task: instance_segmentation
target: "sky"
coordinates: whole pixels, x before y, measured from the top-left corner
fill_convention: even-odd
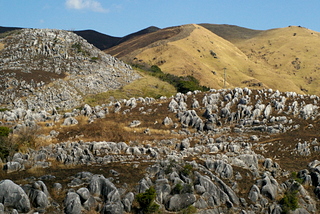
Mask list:
[[[46,28],[70,30],[82,30],[91,29],[112,36],[122,37],[129,34],[151,26],[162,28],[186,24],[198,24],[202,23],[219,24],[227,24],[259,30],[263,30],[286,27],[290,25],[302,26],[320,32],[320,0],[218,0],[220,1],[212,0],[0,0],[0,26],[9,27],[38,28]]]

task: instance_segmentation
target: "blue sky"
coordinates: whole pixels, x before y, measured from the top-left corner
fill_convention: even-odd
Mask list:
[[[124,36],[150,26],[156,26],[162,28],[179,25],[195,23],[230,24],[253,29],[264,30],[274,28],[286,27],[290,25],[299,25],[320,32],[320,0],[314,0],[235,0],[137,0],[0,0],[0,26],[13,27],[44,28],[49,28],[71,30],[77,30],[92,29],[113,36]]]

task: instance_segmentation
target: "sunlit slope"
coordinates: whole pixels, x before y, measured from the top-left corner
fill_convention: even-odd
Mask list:
[[[257,32],[249,36],[243,37],[236,35],[242,39],[233,40],[233,43],[219,36],[206,28],[199,25],[191,24],[158,30],[158,31],[134,38],[110,49],[106,50],[106,52],[120,58],[126,62],[134,64],[158,65],[165,72],[180,76],[192,75],[199,80],[201,84],[218,89],[224,87],[224,67],[226,72],[226,87],[272,88],[276,90],[285,91],[294,91],[300,93],[309,93],[320,94],[313,85],[319,85],[317,74],[311,75],[311,73],[316,71],[317,58],[320,54],[314,45],[319,43],[319,34],[310,30],[298,27],[294,27]]]
[[[236,43],[234,44],[247,55],[249,59],[262,67],[266,67],[273,70],[277,74],[282,76],[283,87],[286,87],[289,81],[294,83],[297,86],[301,92],[312,94],[320,94],[319,85],[320,87],[320,48],[320,33],[301,27],[291,26],[289,27],[269,30],[265,31],[250,39]]]

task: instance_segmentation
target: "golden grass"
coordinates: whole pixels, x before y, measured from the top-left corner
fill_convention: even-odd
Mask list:
[[[250,29],[246,29],[247,36],[241,36],[241,29],[236,29],[237,34],[232,43],[218,36],[205,28],[198,25],[186,25],[180,27],[180,33],[172,37],[164,38],[158,41],[150,41],[150,44],[135,49],[131,47],[132,51],[121,58],[128,62],[137,62],[150,65],[157,65],[165,72],[179,76],[184,75],[191,75],[198,79],[202,85],[218,89],[224,87],[224,68],[226,68],[226,85],[228,88],[239,87],[249,87],[253,89],[270,88],[282,91],[294,91],[298,93],[306,93],[319,95],[318,85],[320,85],[320,67],[318,64],[318,58],[320,55],[320,50],[317,48],[320,44],[320,33],[304,28],[295,26],[264,31],[250,31]],[[127,45],[139,44],[138,38],[135,38],[134,43],[127,42]],[[293,61],[300,63],[300,69],[295,69]],[[210,53],[211,50],[216,53],[217,58],[214,58]],[[186,35],[186,31],[193,29],[190,35]],[[161,33],[161,29],[153,34]],[[251,81],[259,84],[250,84]]]
[[[0,43],[0,52],[3,48],[4,50],[4,44],[2,43]]]
[[[85,98],[85,103],[92,105],[96,105],[110,102],[110,100],[128,99],[134,97],[151,97],[158,98],[162,96],[166,96],[169,97],[173,95],[177,92],[173,86],[166,82],[162,81],[155,77],[142,73],[137,70],[140,74],[143,77],[117,90],[112,90],[102,93],[94,95],[90,95]]]

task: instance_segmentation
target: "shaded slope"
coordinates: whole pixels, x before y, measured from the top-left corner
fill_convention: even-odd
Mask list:
[[[74,31],[74,33],[82,37],[99,49],[102,50],[112,47],[117,44],[121,39],[121,37],[115,37],[100,33],[96,31],[92,30],[85,30],[81,31]]]
[[[18,30],[16,29],[20,29],[22,28],[14,27],[4,27],[0,26],[0,33],[4,33],[9,31]]]
[[[156,31],[160,30],[160,28],[153,26],[149,26],[151,27],[146,28],[134,33],[128,35],[123,37],[119,40],[117,44],[119,44],[128,40],[134,37],[144,35],[150,33],[156,32]]]
[[[238,41],[245,40],[252,38],[264,31],[261,30],[255,30],[237,26],[235,25],[229,25],[225,24],[221,25],[217,24],[198,24],[201,26],[209,30],[219,36],[233,43]]]

